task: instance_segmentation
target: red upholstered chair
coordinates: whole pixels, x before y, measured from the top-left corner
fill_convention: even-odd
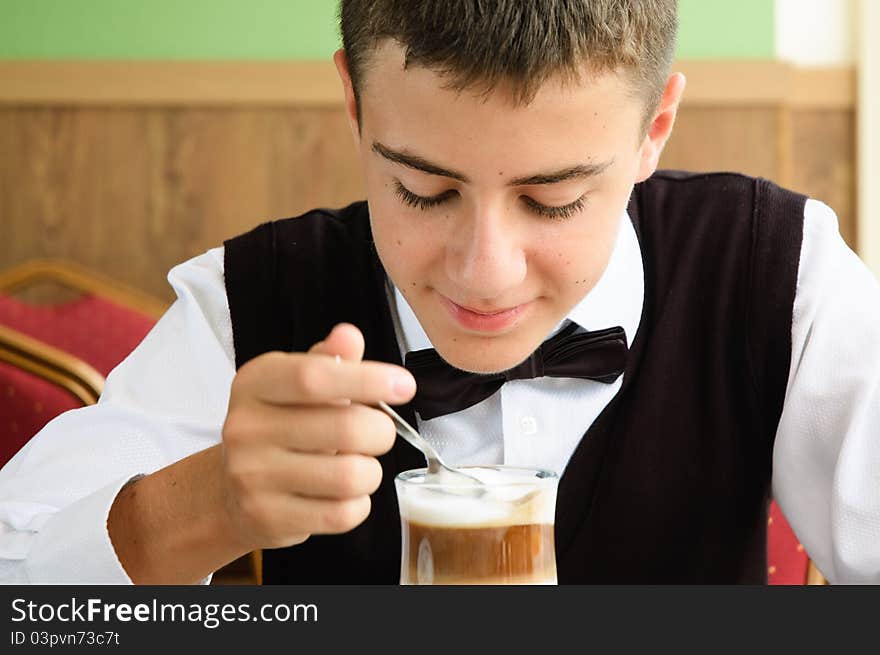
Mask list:
[[[0,323],[82,359],[105,376],[143,339],[166,308],[165,304],[119,283],[91,272],[73,263],[55,260],[36,260],[0,273]]]
[[[0,273],[0,327],[2,331],[2,364],[0,368],[0,413],[3,438],[0,449],[3,464],[50,420],[64,411],[96,402],[103,388],[104,378],[143,338],[162,311],[162,304],[68,262],[38,259]]]
[[[0,450],[7,458],[0,460],[1,466],[54,416],[68,409],[96,401],[103,386],[103,378],[139,344],[167,308],[165,303],[71,262],[56,260],[34,260],[0,273],[0,325],[17,333],[17,344],[30,337],[27,350],[39,342],[49,346],[56,360],[65,355],[80,362],[73,368],[80,371],[83,365],[92,370],[91,381],[100,383],[91,401],[85,401],[63,385],[47,384],[45,379],[35,378],[33,372],[20,370],[21,356],[13,362],[0,362],[0,420],[0,435],[5,435]],[[261,582],[261,557],[259,551],[219,571],[215,577],[216,583],[241,582]],[[54,367],[43,364],[42,374]],[[18,353],[22,348],[11,347]]]
[[[776,502],[771,502],[768,520],[768,585],[781,585],[828,584],[824,577],[812,561],[798,540]]]
[[[90,366],[79,359],[0,324],[0,435],[0,467],[6,464],[25,443],[49,421],[62,412],[96,402],[103,388],[104,378]]]

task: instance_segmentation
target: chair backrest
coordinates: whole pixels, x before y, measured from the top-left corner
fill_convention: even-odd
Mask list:
[[[104,378],[88,364],[77,358],[10,328],[0,325],[0,434],[5,435],[0,442],[0,468],[7,463],[47,422],[64,411],[95,403],[103,389]]]
[[[163,305],[72,263],[58,260],[34,260],[0,273],[0,386],[5,396],[0,404],[0,428],[6,436],[0,448],[0,461],[5,462],[51,419],[67,410],[96,402],[103,388],[104,378],[137,344],[151,328]]]
[[[13,295],[18,291],[43,281],[60,284],[83,293],[91,294],[128,308],[154,320],[159,318],[167,308],[167,304],[151,296],[108,277],[99,274],[69,260],[55,259],[34,259],[0,272],[0,291],[7,295]]]
[[[165,304],[138,291],[92,273],[73,263],[56,260],[34,260],[0,274],[0,323],[78,357],[87,362],[105,376],[134,349],[149,331],[165,308]],[[35,302],[26,295],[45,286],[56,289],[55,296]],[[68,290],[66,295],[57,293],[58,288]]]

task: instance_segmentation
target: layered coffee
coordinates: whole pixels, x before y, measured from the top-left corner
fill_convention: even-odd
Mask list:
[[[462,470],[484,482],[479,490],[445,487],[426,481],[424,471],[411,471],[398,476],[396,483],[401,516],[402,540],[401,584],[556,584],[554,521],[557,479],[551,472],[503,467],[470,467]]]

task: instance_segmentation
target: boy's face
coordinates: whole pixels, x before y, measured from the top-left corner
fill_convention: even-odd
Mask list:
[[[522,362],[598,281],[607,265],[633,184],[652,174],[674,117],[674,106],[667,122],[657,119],[642,140],[643,102],[633,96],[628,81],[610,74],[590,79],[581,85],[548,81],[529,105],[514,107],[501,89],[486,97],[444,89],[444,78],[422,67],[403,68],[403,49],[390,43],[375,52],[360,87],[361,119],[359,127],[343,54],[337,53],[336,61],[346,87],[347,107],[362,161],[375,244],[388,275],[408,301],[441,357],[458,368],[480,372],[503,370]]]

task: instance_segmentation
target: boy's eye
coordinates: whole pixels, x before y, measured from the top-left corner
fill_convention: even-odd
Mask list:
[[[562,206],[550,206],[541,204],[527,196],[521,196],[523,202],[533,211],[538,215],[554,219],[565,220],[583,209],[586,203],[586,196],[582,196],[573,202]]]
[[[422,196],[414,193],[405,187],[399,180],[394,180],[394,191],[401,201],[408,205],[422,210],[426,210],[444,203],[456,194],[456,190],[448,190],[433,196]],[[552,206],[544,205],[527,196],[521,196],[523,202],[537,215],[553,219],[565,220],[584,208],[585,202],[585,195],[579,198],[573,202],[562,206]]]
[[[405,204],[424,210],[434,207],[444,202],[453,196],[457,191],[449,190],[436,195],[427,197],[418,195],[406,188],[399,180],[394,180],[394,192]]]

